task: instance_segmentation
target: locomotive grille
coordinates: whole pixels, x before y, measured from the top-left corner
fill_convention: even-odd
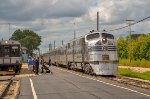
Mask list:
[[[108,47],[108,51],[116,51],[117,49],[117,47],[115,46],[106,46]]]
[[[117,47],[115,46],[93,46],[87,50],[92,51],[116,51],[117,49]]]
[[[103,50],[102,46],[93,46],[89,48],[89,51],[103,51]]]

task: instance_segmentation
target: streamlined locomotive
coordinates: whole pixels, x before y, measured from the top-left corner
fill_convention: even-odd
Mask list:
[[[65,67],[69,69],[73,69],[74,70],[79,69],[88,74],[103,75],[111,75],[116,76],[118,68],[118,59],[117,50],[116,41],[113,35],[111,34],[109,34],[105,31],[101,32],[93,32],[86,35],[72,40],[65,45],[62,45],[62,46],[43,54],[44,59],[48,62],[49,58],[50,58],[52,63],[58,66],[60,65]]]

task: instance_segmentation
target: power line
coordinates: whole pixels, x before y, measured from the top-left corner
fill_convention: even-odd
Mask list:
[[[130,25],[134,25],[141,22],[146,20],[150,18],[150,16],[147,17],[136,22]]]
[[[131,24],[130,23],[130,27],[132,25],[134,25],[144,21],[150,18],[150,16],[147,17],[136,22]],[[127,25],[119,28],[118,28],[110,30],[107,31],[114,31],[124,29],[124,28],[129,27],[129,26],[129,25]]]

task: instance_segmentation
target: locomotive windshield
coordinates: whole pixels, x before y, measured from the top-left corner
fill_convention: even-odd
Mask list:
[[[114,36],[112,34],[102,33],[102,38],[114,39]]]
[[[3,55],[9,57],[10,55],[10,46],[4,46],[3,49],[4,47],[3,51],[4,50],[3,54],[5,54]]]
[[[95,39],[100,37],[100,34],[98,33],[93,33],[95,34],[90,34],[86,36],[86,39],[89,40]]]
[[[13,57],[17,57],[20,56],[20,50],[19,45],[11,45],[13,46],[7,45],[3,45],[1,46],[0,47],[0,57],[11,57],[9,56]]]

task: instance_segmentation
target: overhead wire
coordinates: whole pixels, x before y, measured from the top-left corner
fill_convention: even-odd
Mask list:
[[[134,23],[132,23],[129,25],[128,25],[114,29],[110,30],[107,31],[114,31],[123,29],[132,25],[134,25],[144,21],[150,18],[150,16],[147,17],[142,19]]]

